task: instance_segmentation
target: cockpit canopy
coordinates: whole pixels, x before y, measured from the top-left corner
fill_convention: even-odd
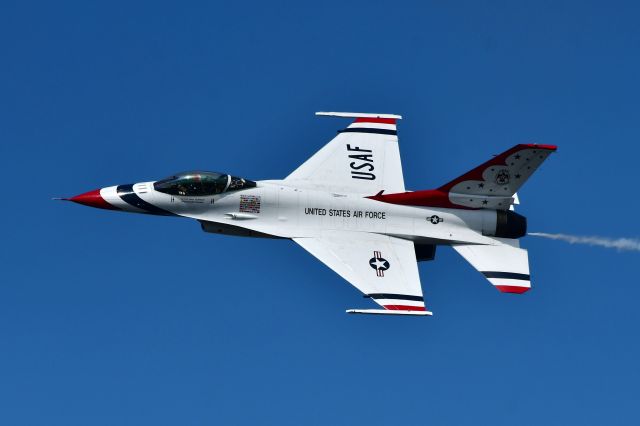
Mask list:
[[[154,187],[157,191],[172,195],[181,196],[209,196],[226,192],[249,188],[256,187],[256,183],[252,181],[216,172],[194,171],[189,171],[176,174],[161,180],[155,182]]]

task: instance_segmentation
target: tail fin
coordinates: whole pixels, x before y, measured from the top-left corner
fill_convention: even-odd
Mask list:
[[[472,209],[483,208],[506,210],[513,204],[515,194],[524,183],[551,153],[556,151],[557,147],[552,145],[519,144],[487,161],[479,166],[435,190],[431,190],[382,195],[370,197],[379,201],[397,204],[453,208],[468,208]]]
[[[522,185],[552,152],[556,151],[557,147],[550,145],[520,144],[496,156],[470,171],[439,188],[442,191],[459,194],[474,195],[498,195],[512,197]]]
[[[529,290],[531,286],[530,281],[528,257],[527,250],[519,248],[516,241],[504,239],[509,244],[491,245],[454,245],[453,248],[473,266],[477,270],[481,272],[489,282],[502,292],[507,293],[523,293]]]

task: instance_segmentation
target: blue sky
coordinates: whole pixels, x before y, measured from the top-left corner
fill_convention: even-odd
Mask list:
[[[521,190],[521,209],[532,231],[638,237],[637,190],[640,82],[638,7],[632,2],[189,2],[4,2],[0,7],[0,162],[5,180],[0,253],[0,424],[15,425],[387,424],[630,424],[638,421],[639,341],[637,255],[527,237],[534,289],[523,296],[501,295],[451,249],[439,249],[436,260],[419,268],[432,319],[347,316],[344,309],[368,306],[357,291],[292,242],[214,236],[202,233],[197,223],[171,218],[120,214],[50,201],[109,185],[156,179],[183,169],[219,170],[254,179],[283,177],[330,139],[345,122],[313,117],[319,110],[358,111],[403,114],[398,133],[408,189],[437,187],[516,143],[558,144],[559,149]]]

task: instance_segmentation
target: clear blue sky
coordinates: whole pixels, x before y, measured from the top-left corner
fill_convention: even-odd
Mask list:
[[[523,296],[501,295],[450,248],[438,250],[436,261],[419,267],[432,319],[347,316],[344,309],[369,306],[357,291],[292,242],[222,237],[203,233],[195,221],[123,214],[50,201],[105,186],[157,179],[184,169],[220,170],[253,179],[282,178],[330,139],[345,122],[313,117],[317,110],[359,111],[404,114],[398,131],[407,188],[427,189],[445,182],[516,143],[558,144],[559,150],[522,189],[520,212],[528,217],[531,231],[638,237],[637,177],[640,136],[640,49],[639,8],[632,2],[319,2],[3,2],[0,9],[0,161],[4,178],[0,286],[0,424],[10,425],[413,424],[449,425],[630,424],[639,422],[638,255],[528,238],[534,289]]]

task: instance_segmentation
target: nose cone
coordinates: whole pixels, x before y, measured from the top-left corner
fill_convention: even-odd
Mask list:
[[[97,208],[113,210],[117,210],[117,208],[110,204],[102,197],[100,193],[100,189],[90,191],[73,197],[68,200],[84,205]]]

